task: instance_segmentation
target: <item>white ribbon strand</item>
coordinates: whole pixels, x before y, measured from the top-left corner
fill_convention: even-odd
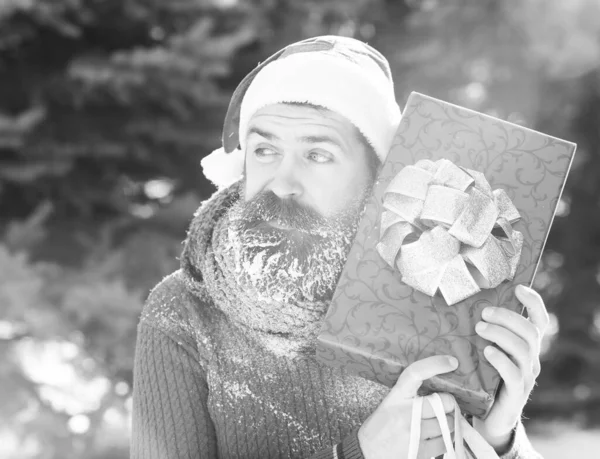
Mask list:
[[[418,449],[421,442],[421,436],[422,408],[425,398],[429,401],[439,424],[446,449],[443,459],[500,459],[494,450],[472,426],[464,418],[455,399],[454,402],[454,444],[452,441],[451,433],[447,421],[446,415],[441,397],[436,393],[423,397],[419,396],[414,399],[412,411],[412,418],[410,436],[407,459],[418,459]],[[465,442],[473,454],[472,456],[464,446]]]

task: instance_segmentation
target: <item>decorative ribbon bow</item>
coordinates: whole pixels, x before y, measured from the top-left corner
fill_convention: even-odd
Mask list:
[[[483,288],[494,288],[504,281],[514,279],[524,239],[521,233],[512,229],[512,224],[521,216],[504,190],[493,190],[482,173],[457,166],[449,160],[442,159],[435,162],[423,160],[401,170],[390,183],[384,193],[380,240],[376,249],[386,262],[400,271],[403,282],[430,296],[434,296],[439,288],[448,305],[453,305],[477,293]],[[498,237],[491,232],[497,227],[504,232],[505,237]]]
[[[500,459],[494,450],[485,440],[466,420],[462,415],[456,400],[454,400],[454,446],[452,439],[441,397],[436,392],[425,397],[421,396],[416,397],[413,403],[411,425],[408,455],[407,459],[417,459],[418,449],[420,442],[420,434],[422,410],[422,406],[425,398],[429,401],[433,409],[441,429],[443,439],[446,449],[444,459],[469,459],[473,458],[480,459]],[[473,454],[469,453],[464,446],[465,442]]]

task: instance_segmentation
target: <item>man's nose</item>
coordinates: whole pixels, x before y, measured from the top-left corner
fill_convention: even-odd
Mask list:
[[[293,197],[299,197],[303,192],[303,188],[301,183],[299,165],[295,163],[294,159],[288,156],[281,161],[269,185],[269,189],[280,198],[283,199]]]

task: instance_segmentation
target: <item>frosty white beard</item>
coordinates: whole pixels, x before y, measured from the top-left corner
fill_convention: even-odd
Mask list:
[[[355,201],[336,218],[326,219],[309,209],[289,200],[282,200],[270,192],[263,192],[247,203],[242,198],[229,209],[229,247],[235,260],[236,274],[241,285],[254,288],[261,300],[294,303],[330,301],[343,268],[357,228],[364,196]],[[287,229],[277,228],[266,222],[275,222]]]

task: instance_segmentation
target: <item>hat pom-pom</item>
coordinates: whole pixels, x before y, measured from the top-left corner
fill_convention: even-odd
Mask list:
[[[239,180],[243,174],[244,162],[244,154],[239,148],[230,153],[226,153],[222,147],[215,150],[201,160],[201,165],[205,176],[219,189],[229,186]]]

